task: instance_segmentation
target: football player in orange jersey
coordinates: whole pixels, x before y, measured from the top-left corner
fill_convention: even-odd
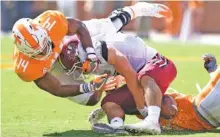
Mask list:
[[[162,118],[161,119],[161,125],[172,129],[183,130],[181,129],[190,130],[201,131],[214,129],[218,127],[220,127],[220,103],[219,99],[220,93],[220,67],[217,66],[216,58],[213,55],[209,54],[205,54],[201,57],[205,60],[204,66],[208,72],[209,72],[211,77],[209,81],[205,87],[200,91],[198,95],[194,97],[189,95],[185,95],[177,92],[171,93],[169,95],[174,98],[177,104],[178,110],[178,114],[177,112],[176,116],[169,120]]]
[[[162,105],[162,109],[160,117],[160,125],[166,129],[181,130],[187,130],[202,131],[214,129],[220,127],[220,103],[219,99],[220,91],[220,67],[217,67],[216,59],[213,55],[209,54],[205,54],[201,57],[205,60],[204,66],[211,76],[211,78],[207,85],[202,89],[198,95],[194,97],[190,95],[186,95],[175,91],[174,93],[166,93],[163,97]],[[89,115],[89,120],[92,125],[93,130],[100,133],[115,133],[115,131],[122,133],[126,133],[123,128],[131,133],[139,133],[137,129],[142,127],[135,127],[131,125],[126,125],[120,129],[114,129],[108,125],[102,123],[98,123],[98,120],[102,118],[105,114],[102,109],[96,109]],[[116,112],[122,114],[122,118],[125,117],[125,114],[136,115],[141,119],[144,119],[137,110],[133,99],[130,98],[131,96],[127,94],[127,99],[123,101],[119,99],[109,98],[106,97],[102,100],[106,100],[109,102],[116,102],[121,108],[122,112]],[[124,87],[113,94],[119,95],[124,93],[122,92],[127,92],[128,88]],[[131,105],[127,105],[126,101]],[[107,115],[108,118],[112,116]],[[111,113],[116,113],[115,111]]]
[[[30,19],[24,18],[19,20],[14,24],[13,29],[13,35],[15,46],[13,59],[14,57],[14,70],[19,77],[24,81],[29,82],[34,81],[37,86],[42,89],[56,96],[63,97],[72,97],[77,95],[82,94],[92,89],[102,89],[100,86],[103,86],[105,79],[99,83],[101,84],[95,84],[93,82],[81,84],[74,84],[62,85],[58,79],[50,73],[51,69],[53,68],[55,63],[63,48],[63,37],[66,35],[70,35],[77,34],[84,48],[87,53],[87,57],[90,61],[89,64],[96,64],[97,67],[97,58],[94,51],[89,33],[87,29],[84,24],[80,21],[75,19],[70,18],[66,18],[61,12],[57,11],[46,11],[34,19]],[[139,4],[140,8],[136,6],[136,11],[131,9],[132,8],[127,7],[130,13],[126,13],[121,11],[114,13],[109,20],[115,21],[121,20],[123,25],[125,25],[132,19],[139,16],[152,16],[159,17],[170,16],[170,12],[165,7],[158,5],[145,4],[148,6],[146,8],[143,4]],[[131,69],[132,73],[126,73],[131,74],[136,77],[136,73]],[[118,28],[117,25],[119,23],[116,23],[116,28]],[[94,87],[98,85],[99,88]],[[130,64],[124,64],[125,66]],[[132,86],[136,86],[134,83]],[[119,24],[120,27],[120,21]]]
[[[64,97],[69,96],[73,96],[82,93],[78,92],[79,90],[79,85],[71,85],[61,86],[57,79],[49,73],[54,63],[61,52],[63,47],[63,39],[65,35],[72,35],[77,34],[82,41],[85,52],[86,50],[88,62],[98,65],[96,55],[93,48],[92,43],[89,32],[84,24],[80,21],[76,19],[70,18],[66,18],[61,12],[57,11],[50,11],[50,10],[43,13],[34,19],[24,18],[18,20],[14,25],[12,31],[15,45],[13,58],[14,70],[19,77],[24,81],[29,82],[34,81],[39,88],[43,89],[47,89],[48,92],[54,95]]]

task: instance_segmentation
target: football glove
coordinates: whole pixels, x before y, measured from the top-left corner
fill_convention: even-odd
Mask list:
[[[107,82],[108,78],[109,78],[109,74],[102,74],[104,75],[97,76],[95,79],[88,83],[84,83],[80,85],[80,92],[82,93],[95,92],[99,91],[103,91],[107,89],[114,89],[116,84],[114,81]]]
[[[204,64],[205,69],[210,73],[215,71],[217,68],[217,62],[215,56],[211,54],[207,53],[206,53],[202,55],[202,59],[205,61]]]

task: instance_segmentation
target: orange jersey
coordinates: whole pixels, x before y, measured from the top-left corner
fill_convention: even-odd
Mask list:
[[[62,41],[68,30],[68,23],[65,17],[61,12],[57,11],[50,11],[50,10],[43,13],[33,20],[36,23],[40,25],[44,28],[46,29],[48,34],[51,39],[54,46],[52,50],[52,54],[50,56],[47,60],[36,60],[29,57],[18,51],[15,45],[13,60],[14,70],[19,77],[23,80],[29,82],[37,79],[41,77],[48,71],[49,71],[59,55],[62,49],[63,45],[63,41]]]
[[[194,130],[208,130],[213,128],[203,121],[200,118],[197,114],[194,109],[195,109],[193,105],[194,99],[194,97],[181,94],[177,93],[174,93],[170,94],[175,100],[177,103],[178,111],[177,115],[173,118],[168,120],[163,118],[160,119],[161,126],[167,127],[173,129],[179,130],[183,129]]]
[[[207,84],[202,90],[196,97],[189,96],[178,93],[174,93],[170,94],[176,101],[177,102],[178,112],[176,116],[172,119],[168,120],[161,118],[161,125],[167,127],[169,127],[173,129],[179,129],[200,130],[209,130],[214,128],[209,124],[203,120],[202,120],[200,116],[202,111],[198,109],[202,103],[204,109],[210,113],[202,116],[210,123],[209,118],[211,113],[213,117],[214,116],[218,116],[219,110],[218,112],[219,107],[217,107],[219,104],[217,100],[218,100],[219,94],[219,87],[220,81],[219,83],[220,77],[220,67],[218,67],[218,68],[213,74],[211,78]],[[213,104],[211,105],[208,104]]]

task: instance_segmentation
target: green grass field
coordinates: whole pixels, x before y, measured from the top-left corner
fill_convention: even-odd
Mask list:
[[[1,119],[2,137],[53,137],[93,137],[114,136],[112,135],[103,135],[97,134],[90,130],[90,126],[87,120],[88,114],[95,108],[99,107],[99,105],[92,107],[84,107],[73,103],[65,99],[52,96],[36,87],[33,83],[25,83],[18,78],[10,67],[12,63],[11,56],[13,50],[13,44],[10,38],[4,37],[1,40],[1,92],[2,90],[1,103],[2,111]],[[167,43],[157,43],[149,42],[151,46],[155,48],[163,54],[174,61],[178,70],[178,74],[176,79],[171,86],[181,92],[187,94],[196,95],[197,91],[195,87],[197,81],[202,87],[207,83],[209,76],[203,67],[203,61],[199,58],[203,53],[208,52],[212,53],[216,56],[220,63],[220,47],[216,47],[212,46],[191,44],[184,45],[177,42]],[[220,137],[220,131],[207,132],[206,133],[185,131],[174,132],[174,131],[164,132],[163,135],[157,135],[163,137],[169,136],[176,137],[216,137]],[[127,124],[138,120],[135,117],[130,116],[125,119]],[[148,136],[147,134],[142,136]]]

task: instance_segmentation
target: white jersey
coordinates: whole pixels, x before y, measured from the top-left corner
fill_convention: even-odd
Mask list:
[[[102,47],[98,41],[105,41],[108,49],[108,47],[114,47],[124,55],[126,56],[133,69],[137,72],[139,72],[149,60],[151,60],[157,53],[158,52],[154,49],[146,45],[142,39],[136,36],[122,33],[118,32],[120,33],[108,34],[104,34],[101,36],[94,38],[93,39],[93,45],[98,58],[101,62],[101,66],[99,68],[94,74],[101,74],[106,71],[115,72],[114,68],[112,65],[108,64],[106,60],[103,57],[105,53],[102,52],[104,47]],[[81,60],[84,60],[86,58],[86,54],[81,45],[80,43],[79,48],[79,53]]]

